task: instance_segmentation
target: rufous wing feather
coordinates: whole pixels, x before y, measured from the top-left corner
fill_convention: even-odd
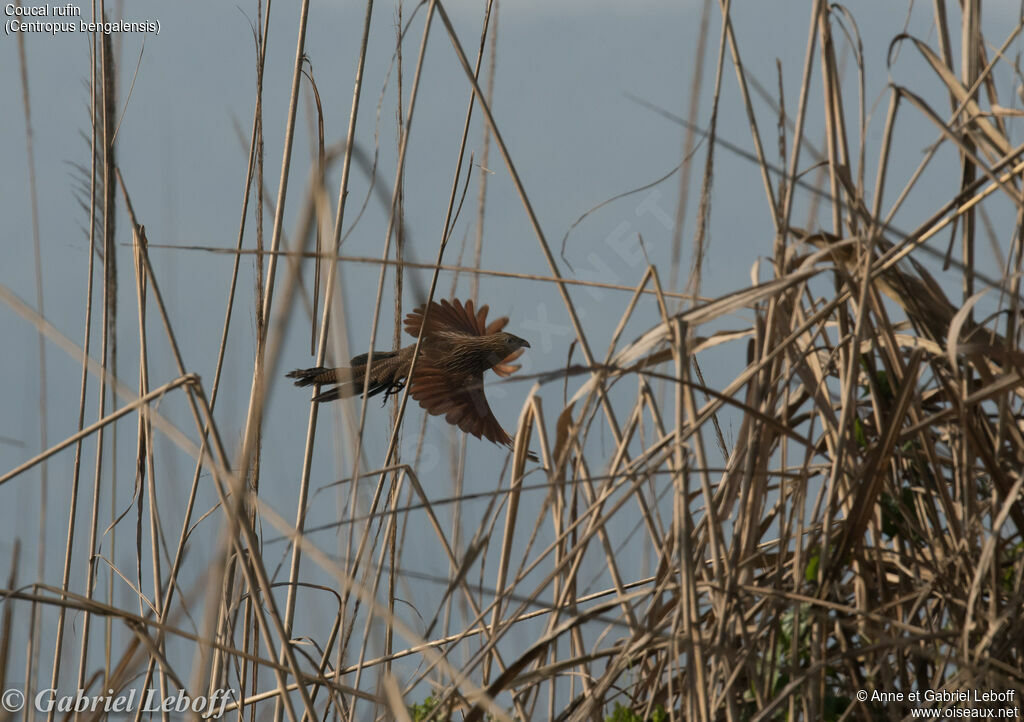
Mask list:
[[[431,415],[445,415],[447,422],[478,438],[485,438],[495,443],[511,447],[513,438],[503,429],[491,410],[484,393],[482,375],[454,380],[448,375],[426,362],[415,372],[410,391],[413,398]]]
[[[439,302],[431,302],[427,323],[426,334],[441,330],[456,331],[473,335],[483,335],[487,333],[486,317],[487,305],[481,307],[480,311],[475,311],[473,301],[469,300],[464,303],[457,299],[449,300],[443,299]],[[418,337],[422,325],[425,306],[421,305],[406,316],[403,324],[407,333],[414,337]]]

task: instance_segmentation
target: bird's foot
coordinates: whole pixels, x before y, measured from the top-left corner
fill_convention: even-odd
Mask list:
[[[404,389],[405,385],[405,381],[396,381],[389,386],[384,390],[384,394],[382,406],[386,406],[388,400],[390,396],[399,394]]]

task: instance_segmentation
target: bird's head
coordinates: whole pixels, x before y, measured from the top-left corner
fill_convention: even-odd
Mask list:
[[[510,354],[522,348],[529,348],[530,346],[529,342],[524,339],[509,333],[502,332],[497,334],[501,342],[507,350],[505,354]]]

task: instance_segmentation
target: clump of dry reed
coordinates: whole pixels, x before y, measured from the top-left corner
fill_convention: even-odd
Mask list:
[[[138,453],[132,474],[151,499],[161,471],[152,438],[166,434],[195,461],[191,492],[180,504],[182,530],[162,529],[156,507],[139,510],[137,527],[98,514],[100,474],[91,493],[76,478],[72,512],[92,515],[90,540],[66,540],[65,570],[88,560],[107,522],[138,541],[137,570],[113,570],[138,599],[128,606],[93,581],[65,573],[63,586],[46,585],[15,565],[5,588],[1,679],[43,688],[56,679],[92,689],[241,690],[230,715],[253,719],[605,719],[630,720],[897,719],[910,713],[909,692],[996,690],[1024,691],[1023,355],[1019,347],[1022,147],[1012,145],[994,79],[1021,27],[986,45],[979,29],[980,2],[963,3],[960,70],[955,70],[946,3],[936,2],[934,45],[909,36],[896,39],[902,53],[918,53],[947,92],[949,108],[941,111],[912,88],[891,86],[881,145],[869,148],[862,128],[850,130],[851,88],[841,84],[835,30],[856,46],[855,27],[841,9],[814,2],[796,115],[780,117],[786,166],[775,170],[767,160],[734,29],[725,21],[715,79],[735,71],[775,227],[750,230],[755,249],[771,254],[757,282],[719,297],[684,303],[652,265],[633,291],[607,350],[592,347],[561,272],[488,106],[486,19],[475,56],[466,53],[441,3],[428,2],[402,124],[414,113],[426,34],[450,45],[464,67],[470,101],[443,234],[446,242],[467,176],[462,164],[471,117],[482,117],[496,154],[513,180],[550,268],[521,282],[554,285],[574,328],[578,364],[539,377],[568,387],[561,409],[543,405],[540,383],[525,396],[515,452],[475,529],[457,514],[447,527],[438,506],[467,504],[470,496],[441,500],[425,489],[414,460],[396,458],[397,431],[410,407],[402,394],[384,456],[361,462],[366,405],[347,424],[343,555],[305,529],[319,408],[311,406],[292,521],[259,493],[266,388],[280,380],[281,328],[313,256],[319,262],[313,308],[316,360],[328,356],[338,303],[334,261],[343,224],[361,74],[342,151],[322,147],[291,249],[283,246],[284,191],[278,193],[269,241],[259,240],[256,353],[247,421],[237,449],[230,449],[213,413],[221,372],[200,381],[178,353],[183,333],[168,316],[140,219],[132,217],[142,374],[136,385],[114,379],[106,350],[98,362],[83,361],[83,377],[114,388],[115,403],[74,434],[0,479],[8,485],[61,449],[76,448],[121,417],[138,419]],[[936,155],[953,152],[960,160],[960,188],[914,227],[897,231],[892,220],[907,194],[931,184]],[[440,606],[423,609],[400,592],[415,579],[402,561],[412,546],[443,556],[450,569]],[[904,119],[930,127],[936,140],[902,190],[889,191],[891,142]],[[400,271],[402,176],[408,135],[402,135],[373,319],[384,304],[385,273]],[[806,168],[818,162],[830,223],[802,229],[792,219]],[[999,253],[997,273],[978,271],[988,205],[998,200],[1012,205],[1016,225],[987,230]],[[151,389],[145,370],[149,344],[158,336],[178,367],[177,380]],[[720,386],[704,379],[704,367],[723,347],[745,356],[741,373]],[[246,198],[262,189],[261,107],[256,103]],[[336,604],[302,639],[292,639],[297,615],[323,593]],[[4,289],[3,301],[79,359],[82,351]],[[621,332],[641,304],[656,304],[661,320],[632,342]],[[186,399],[193,426],[175,427],[152,404],[170,394]],[[44,648],[38,618],[66,633],[73,613],[78,653],[71,661],[66,643]],[[919,261],[940,236],[951,243],[941,279]],[[296,62],[284,166],[288,173],[303,68]],[[204,522],[220,530],[218,547],[190,550],[188,536]],[[814,158],[804,134],[812,113],[825,125],[824,151]],[[14,618],[32,628],[27,658],[7,644]],[[96,152],[96,178],[118,185],[114,154]],[[288,541],[286,572],[264,542],[270,529]],[[341,189],[332,195],[324,185],[326,163],[341,162]],[[242,224],[229,287],[233,293],[246,244]],[[445,260],[441,243],[428,294],[435,297]],[[219,501],[203,515],[195,503],[203,488]],[[865,156],[877,156],[874,186],[864,182]],[[528,445],[544,459],[541,471],[526,463]],[[902,702],[870,699],[874,691],[904,694]],[[106,253],[102,284],[110,290],[112,254]],[[97,122],[95,144],[104,148],[110,130]],[[710,194],[713,162],[708,160],[701,194]],[[97,81],[100,108],[112,84]],[[256,24],[261,48],[268,29]]]

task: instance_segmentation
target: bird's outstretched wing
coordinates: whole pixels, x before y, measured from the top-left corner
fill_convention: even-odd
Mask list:
[[[464,303],[457,299],[450,301],[443,299],[439,302],[431,302],[425,333],[425,337],[438,331],[455,331],[478,336],[494,334],[502,330],[509,322],[509,318],[505,316],[500,317],[488,324],[486,318],[490,307],[485,304],[476,310],[471,299]],[[405,316],[404,327],[407,333],[414,337],[418,337],[423,323],[424,304]],[[521,366],[510,363],[524,353],[524,349],[518,349],[492,368],[500,376],[506,377],[518,370]]]
[[[450,301],[444,299],[439,302],[431,302],[429,315],[424,335],[426,336],[439,331],[454,331],[472,335],[482,335],[486,333],[486,320],[487,306],[483,306],[479,312],[475,311],[472,299],[464,304],[457,299]],[[404,323],[405,331],[414,337],[419,336],[423,320],[425,305],[421,305],[407,315]]]
[[[483,438],[511,448],[513,439],[501,426],[494,415],[484,394],[482,373],[471,377],[452,378],[452,374],[444,372],[422,359],[411,383],[410,394],[431,415],[444,415],[447,422],[478,438]]]

